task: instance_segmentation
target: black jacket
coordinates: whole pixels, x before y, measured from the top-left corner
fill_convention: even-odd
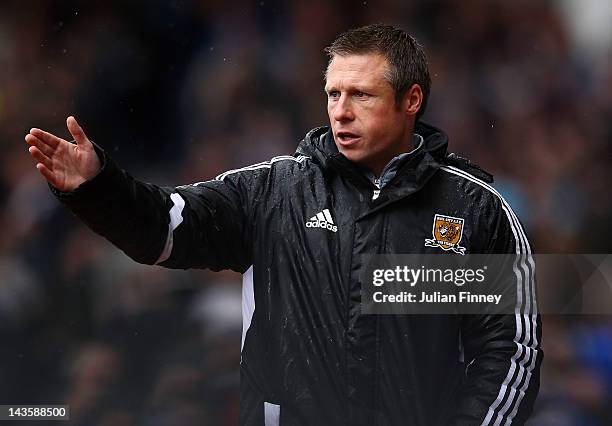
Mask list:
[[[328,128],[322,127],[308,133],[294,156],[284,156],[222,174],[213,180],[180,187],[160,187],[133,179],[98,148],[104,166],[97,176],[70,193],[53,192],[79,217],[138,262],[174,268],[231,269],[243,273],[243,333],[241,371],[241,425],[439,425],[522,424],[531,411],[539,386],[539,371],[542,358],[540,322],[536,306],[531,250],[520,222],[499,194],[485,182],[491,177],[468,162],[447,154],[447,138],[440,130],[420,123],[415,131],[425,139],[413,151],[394,160],[381,177],[380,189],[364,172],[338,152]],[[464,219],[460,245],[468,253],[518,253],[520,261],[514,283],[522,292],[514,315],[361,315],[359,273],[363,254],[406,253],[439,253],[443,251],[424,242],[432,236],[432,220],[436,213]]]

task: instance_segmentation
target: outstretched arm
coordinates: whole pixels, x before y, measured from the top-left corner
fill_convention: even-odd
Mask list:
[[[248,196],[255,175],[262,170],[248,171],[220,181],[210,181],[182,187],[160,186],[140,181],[121,168],[98,146],[91,142],[73,117],[68,117],[67,122],[69,131],[76,141],[76,145],[39,129],[32,129],[25,139],[30,146],[29,151],[37,162],[36,168],[48,182],[57,198],[95,232],[103,236],[137,262],[176,268],[189,268],[232,269],[243,273],[249,266],[249,209]]]

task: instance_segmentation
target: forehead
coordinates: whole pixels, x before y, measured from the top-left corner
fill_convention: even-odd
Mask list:
[[[334,56],[328,67],[326,75],[326,88],[352,84],[388,85],[385,75],[388,69],[388,63],[385,57],[379,54],[373,53],[371,54],[348,55],[342,56],[338,55]]]

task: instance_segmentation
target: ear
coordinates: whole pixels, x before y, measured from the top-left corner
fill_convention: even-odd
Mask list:
[[[415,117],[421,107],[423,100],[423,93],[421,87],[417,84],[413,84],[407,91],[404,96],[402,103],[402,107],[407,116]]]

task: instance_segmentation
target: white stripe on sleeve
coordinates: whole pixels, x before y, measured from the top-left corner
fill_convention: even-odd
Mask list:
[[[255,310],[254,288],[253,279],[253,268],[252,264],[243,275],[242,294],[242,317],[243,325],[242,332],[241,351],[242,353],[247,333],[251,325],[252,318]]]
[[[173,202],[173,207],[169,210],[170,221],[168,227],[168,232],[165,245],[159,258],[155,263],[158,264],[168,259],[171,254],[173,246],[173,232],[183,221],[182,213],[185,203],[184,199],[177,193],[170,194],[170,197]]]
[[[274,404],[268,402],[264,402],[264,422],[265,426],[280,426],[280,405]]]
[[[505,424],[510,424],[516,413],[527,388],[534,368],[538,352],[535,348],[538,344],[536,330],[537,308],[535,297],[535,284],[533,274],[535,267],[530,246],[520,222],[504,198],[491,186],[464,171],[454,167],[444,166],[440,168],[449,173],[463,177],[481,186],[497,196],[502,203],[502,207],[508,219],[516,244],[516,258],[513,267],[517,280],[517,303],[515,309],[515,323],[517,328],[514,341],[518,349],[510,361],[510,367],[498,393],[497,397],[490,407],[481,426],[489,425],[496,416],[495,426],[499,425],[516,398],[516,402],[514,408],[507,418]],[[505,401],[507,389],[511,388],[506,402],[496,415],[495,411]],[[525,314],[520,314],[524,302]],[[525,380],[522,386],[518,387],[525,376]],[[525,301],[523,301],[523,288],[525,292]],[[518,367],[516,378],[512,379]],[[523,327],[523,321],[528,328]]]

